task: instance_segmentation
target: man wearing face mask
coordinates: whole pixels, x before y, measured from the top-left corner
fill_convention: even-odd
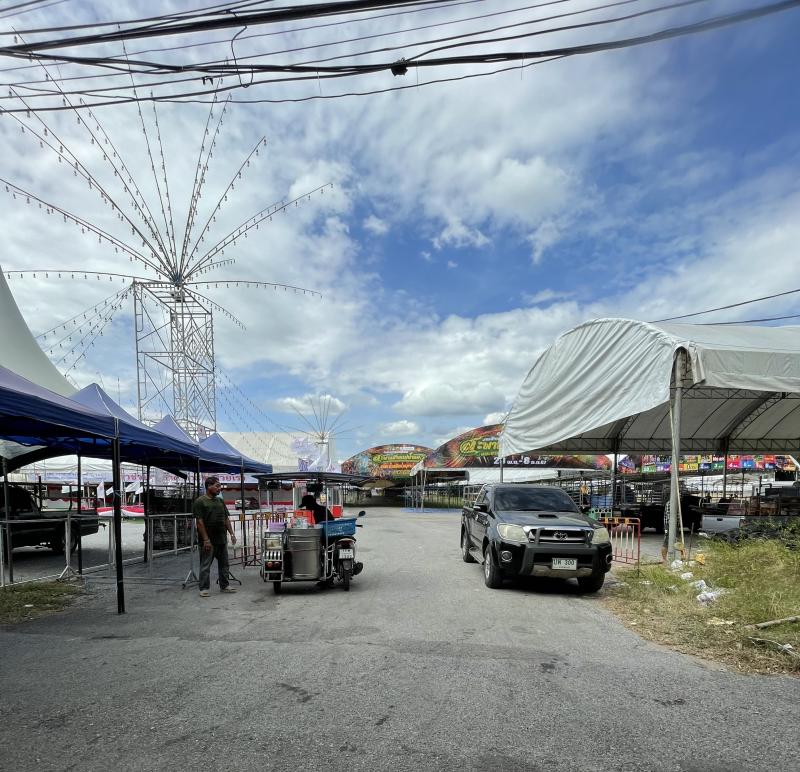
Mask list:
[[[236,545],[236,539],[226,506],[220,495],[221,486],[217,477],[212,476],[205,480],[206,493],[196,499],[193,505],[193,514],[196,519],[198,536],[201,549],[200,558],[199,588],[201,597],[209,597],[211,565],[216,557],[217,562],[220,590],[224,593],[235,593],[235,589],[229,586],[229,565],[227,549],[227,534],[230,534],[232,544]]]

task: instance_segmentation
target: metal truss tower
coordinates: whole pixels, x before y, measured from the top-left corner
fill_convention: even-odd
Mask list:
[[[171,405],[174,418],[191,436],[201,439],[216,430],[216,404],[213,309],[199,298],[178,288],[138,281],[133,283],[137,371],[137,400],[140,421],[155,413],[161,404]]]

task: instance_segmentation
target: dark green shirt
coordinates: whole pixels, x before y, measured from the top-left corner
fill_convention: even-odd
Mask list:
[[[223,545],[227,543],[227,533],[225,525],[225,521],[228,516],[228,511],[222,499],[218,498],[211,499],[204,494],[196,499],[193,505],[193,516],[202,521],[209,539],[212,545]]]

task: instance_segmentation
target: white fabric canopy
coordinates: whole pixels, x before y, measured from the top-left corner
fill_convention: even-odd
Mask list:
[[[680,424],[680,452],[780,453],[796,452],[800,446],[800,327],[755,327],[740,325],[711,325],[653,324],[623,319],[601,319],[586,323],[562,335],[540,356],[524,380],[499,440],[502,456],[521,452],[634,453],[663,451],[671,449],[670,398],[674,360],[679,349],[687,352]]]
[[[0,365],[25,378],[62,396],[71,396],[76,390],[56,368],[39,346],[20,312],[0,266],[0,328],[4,332],[0,337]]]

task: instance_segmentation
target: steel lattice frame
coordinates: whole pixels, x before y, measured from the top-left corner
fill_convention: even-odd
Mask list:
[[[137,371],[137,398],[140,421],[153,418],[153,407],[165,402],[181,425],[192,437],[201,438],[216,430],[216,402],[213,310],[195,296],[173,287],[142,282],[134,282],[134,305]],[[153,311],[153,305],[169,321],[162,325]],[[169,375],[166,384],[161,377],[164,370]]]

